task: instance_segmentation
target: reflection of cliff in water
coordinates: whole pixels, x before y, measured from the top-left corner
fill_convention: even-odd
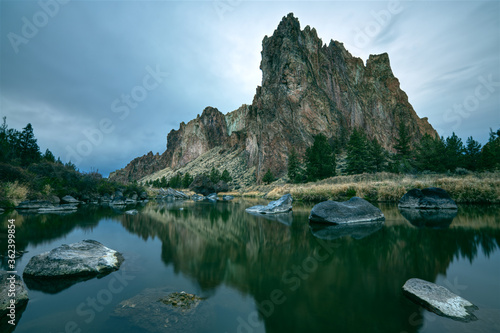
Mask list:
[[[409,317],[421,313],[421,308],[407,301],[401,293],[401,287],[408,278],[417,277],[434,282],[438,274],[445,274],[451,260],[461,256],[473,261],[481,248],[487,256],[498,248],[500,237],[500,226],[488,220],[498,218],[498,209],[486,211],[487,226],[481,228],[453,226],[449,229],[418,229],[409,225],[401,216],[389,210],[389,223],[379,230],[361,240],[345,237],[330,241],[317,239],[311,235],[307,221],[308,210],[294,210],[294,220],[291,226],[262,219],[243,212],[247,205],[234,202],[214,205],[210,204],[185,202],[181,211],[178,206],[146,207],[139,216],[123,217],[123,223],[126,228],[145,237],[156,236],[162,240],[162,261],[195,280],[207,291],[224,283],[252,296],[258,304],[265,304],[274,289],[282,290],[287,300],[270,311],[265,306],[261,315],[268,331],[320,331],[334,327],[339,331],[363,332],[368,327],[382,327],[386,331],[418,331],[418,326],[409,325]],[[462,226],[476,212],[463,210],[456,218]],[[363,312],[367,314],[362,318],[352,318]],[[387,322],[387,313],[394,319]]]

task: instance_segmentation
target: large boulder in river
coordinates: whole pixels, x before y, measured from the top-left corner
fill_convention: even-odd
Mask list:
[[[250,213],[259,214],[273,214],[284,213],[288,212],[292,210],[292,202],[293,200],[291,194],[286,194],[279,199],[275,201],[271,201],[267,206],[259,205],[247,208],[246,212]]]
[[[61,278],[86,275],[103,275],[119,268],[124,259],[122,255],[118,252],[109,248],[98,242],[93,240],[84,240],[80,242],[68,245],[64,244],[50,251],[38,255],[31,258],[24,271],[23,276],[27,277],[46,278],[52,278],[57,277]]]
[[[15,309],[24,306],[28,301],[28,293],[26,288],[19,275],[8,273],[5,271],[0,271],[0,316],[4,317],[8,315],[8,313],[12,312],[10,307],[11,305],[11,300],[14,300],[14,309],[13,313],[16,313]],[[10,297],[9,294],[12,294],[12,291],[14,291],[15,297]]]
[[[61,198],[61,203],[66,204],[78,204],[81,202],[79,201],[73,197],[69,195],[67,195]]]
[[[471,313],[478,308],[477,306],[450,291],[446,288],[427,281],[415,278],[407,280],[403,287],[403,291],[406,296],[416,303],[439,315],[451,318],[452,319],[467,322],[473,320],[477,320],[476,316]]]
[[[354,197],[345,202],[338,202],[329,200],[315,205],[311,211],[309,218],[309,222],[314,223],[337,224],[360,223],[376,222],[386,220],[381,210],[374,206],[364,199],[358,197]]]
[[[446,191],[440,188],[431,187],[420,190],[421,189],[413,189],[407,192],[399,201],[398,208],[426,209],[457,209],[457,206],[455,202],[449,195]]]

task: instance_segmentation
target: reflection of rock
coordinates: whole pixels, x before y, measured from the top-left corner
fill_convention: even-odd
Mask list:
[[[457,214],[457,210],[450,209],[442,210],[441,209],[437,210],[410,209],[402,208],[400,211],[403,217],[408,220],[411,224],[417,227],[444,228],[448,228]]]
[[[212,307],[204,299],[192,294],[184,292],[174,292],[166,288],[158,289],[147,289],[130,299],[121,302],[114,310],[113,315],[119,317],[123,317],[129,320],[133,325],[151,332],[180,331],[187,332],[198,331],[205,327],[214,315]]]
[[[251,212],[249,213],[260,218],[263,218],[267,220],[276,221],[286,225],[291,226],[293,222],[293,214],[290,210],[288,213],[276,214],[263,214]]]
[[[6,271],[0,271],[0,316],[8,315],[10,313],[16,313],[16,309],[21,307],[28,302],[28,293],[19,275],[7,273]],[[11,305],[11,300],[14,300],[14,309],[9,308]],[[15,297],[8,296],[13,293]]]
[[[129,210],[125,211],[125,214],[130,215],[136,215],[138,214],[138,210],[134,209],[133,210]]]
[[[75,212],[78,208],[76,204],[64,204],[50,207],[46,207],[38,209],[38,213],[70,213]]]
[[[217,194],[216,193],[213,193],[209,194],[207,197],[206,195],[206,200],[210,201],[211,202],[217,202],[218,200]]]
[[[332,240],[347,236],[350,236],[355,239],[361,239],[366,237],[374,233],[382,228],[384,224],[382,221],[379,221],[374,223],[370,222],[371,223],[354,224],[325,225],[319,224],[311,224],[310,226],[312,234],[316,237],[322,239],[328,240]]]
[[[421,189],[413,189],[407,192],[400,200],[398,206],[400,208],[434,209],[457,209],[456,203],[454,202],[446,191],[440,188],[431,187],[420,190]]]
[[[96,275],[108,273],[119,268],[123,260],[123,256],[118,252],[108,248],[96,241],[92,240],[85,240],[80,242],[68,245],[64,244],[50,251],[38,255],[31,258],[26,267],[23,274],[24,276],[45,278],[62,277],[69,277],[81,275]]]
[[[358,197],[354,197],[345,202],[338,202],[329,200],[315,205],[311,211],[309,218],[309,221],[313,223],[340,224],[349,223],[363,223],[380,221],[385,219],[381,210],[374,206],[364,199]]]
[[[63,278],[57,277],[49,279],[47,278],[40,278],[31,276],[23,275],[26,286],[31,290],[35,290],[43,292],[49,294],[56,294],[80,282],[84,282],[95,277],[90,275],[82,276],[74,276],[70,278]]]
[[[279,199],[275,201],[271,201],[267,206],[259,205],[247,208],[246,212],[250,213],[267,214],[273,214],[284,213],[288,212],[292,210],[292,197],[290,194],[286,194]]]
[[[455,294],[454,294],[444,287],[419,279],[413,278],[406,281],[403,287],[403,290],[406,296],[415,302],[434,312],[439,315],[466,322],[478,319],[471,313],[478,308],[475,305]]]

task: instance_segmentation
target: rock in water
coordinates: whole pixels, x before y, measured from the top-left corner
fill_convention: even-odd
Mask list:
[[[125,214],[130,215],[136,215],[138,214],[138,210],[134,209],[132,210],[125,211]]]
[[[182,292],[174,292],[166,288],[158,289],[147,289],[134,297],[123,301],[115,308],[113,315],[117,317],[122,317],[127,319],[132,324],[150,332],[187,332],[198,331],[203,328],[206,328],[214,314],[212,306],[202,298],[190,293]]]
[[[73,197],[69,195],[67,195],[62,198],[61,199],[61,203],[66,204],[78,204],[81,202],[79,201]]]
[[[246,212],[250,213],[267,214],[273,214],[284,213],[288,212],[292,210],[292,202],[293,200],[291,194],[286,194],[279,199],[275,201],[271,201],[267,206],[259,205],[247,208]]]
[[[38,255],[31,258],[22,275],[29,277],[40,277],[44,278],[59,277],[68,277],[86,275],[96,275],[105,274],[118,269],[123,261],[123,256],[118,252],[108,248],[96,241],[92,240],[84,240],[80,242],[68,245],[64,244],[50,251]]]
[[[230,195],[223,195],[223,201],[230,201],[234,199],[234,196]]]
[[[440,188],[431,187],[420,190],[421,189],[413,189],[407,192],[399,201],[398,208],[430,209],[456,209],[458,208],[455,202],[449,195],[446,191]]]
[[[19,276],[15,274],[11,274],[4,271],[0,271],[0,316],[4,316],[11,311],[7,308],[10,304],[11,297],[9,295],[9,290],[13,285],[15,292],[15,307],[18,308],[24,305],[28,302],[28,293],[26,288],[23,282]]]
[[[309,222],[314,223],[338,224],[355,223],[364,223],[381,221],[386,220],[381,210],[374,206],[364,199],[358,197],[354,197],[345,202],[338,202],[329,200],[315,205],[311,211],[309,218]]]
[[[478,308],[478,307],[459,296],[451,292],[446,288],[427,281],[415,278],[410,279],[404,284],[403,289],[405,295],[413,301],[423,306],[436,314],[456,320],[467,322],[473,320],[477,320],[476,316],[471,313]]]
[[[218,201],[218,197],[216,193],[211,193],[213,194],[210,194],[207,196],[206,197],[207,200],[211,202],[216,202]]]

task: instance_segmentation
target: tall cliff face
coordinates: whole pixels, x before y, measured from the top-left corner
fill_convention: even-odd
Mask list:
[[[282,20],[272,36],[264,38],[262,45],[262,59],[260,67],[262,71],[262,85],[257,88],[252,104],[243,106],[225,116],[216,109],[209,107],[205,109],[202,115],[186,124],[182,123],[179,130],[172,130],[167,137],[167,150],[159,159],[161,165],[174,169],[184,166],[217,146],[240,149],[248,168],[255,167],[257,180],[269,167],[276,174],[282,174],[286,171],[288,151],[293,147],[301,154],[312,144],[315,135],[322,133],[333,140],[345,141],[354,127],[363,130],[369,138],[376,138],[386,149],[391,150],[396,142],[400,121],[407,125],[412,142],[417,142],[425,133],[435,136],[436,132],[425,118],[419,118],[408,101],[408,97],[400,88],[399,81],[393,74],[387,54],[371,55],[364,66],[362,59],[351,56],[342,43],[332,40],[327,46],[318,37],[316,31],[308,26],[301,30],[299,20],[290,14]]]

